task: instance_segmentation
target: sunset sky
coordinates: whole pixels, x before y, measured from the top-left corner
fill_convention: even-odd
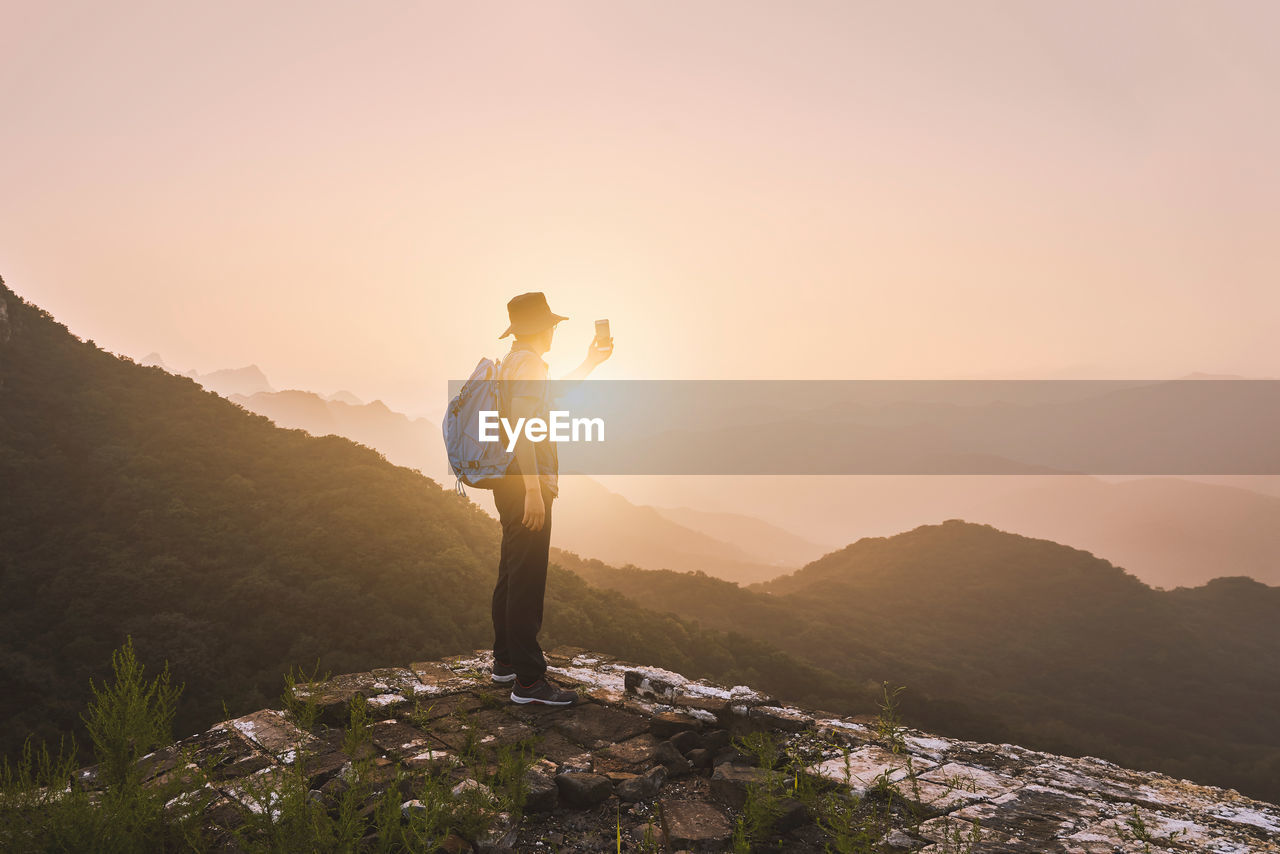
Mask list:
[[[412,413],[440,408],[446,379],[465,376],[480,356],[504,352],[505,301],[518,292],[543,289],[564,323],[549,361],[562,373],[582,358],[596,317],[611,318],[617,353],[598,375],[622,378],[1168,377],[1198,371],[1280,376],[1280,53],[1277,3],[1081,2],[1020,3],[532,2],[522,3],[122,2],[0,3],[0,273],[12,288],[100,346],[138,359],[155,350],[176,370],[260,365],[277,388],[344,389]]]

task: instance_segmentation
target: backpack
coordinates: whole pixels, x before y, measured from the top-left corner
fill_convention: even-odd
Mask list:
[[[487,358],[481,358],[470,377],[450,403],[442,423],[443,436],[450,465],[456,476],[455,491],[465,496],[464,484],[485,489],[492,489],[503,475],[514,456],[503,441],[480,442],[478,437],[479,411],[500,411],[499,378],[500,363]]]

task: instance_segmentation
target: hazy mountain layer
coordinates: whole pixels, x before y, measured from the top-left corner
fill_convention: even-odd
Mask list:
[[[606,486],[640,504],[683,504],[697,509],[751,513],[815,542],[850,542],[866,536],[884,536],[951,518],[961,518],[1084,548],[1130,571],[1149,585],[1166,588],[1202,584],[1220,575],[1246,575],[1273,586],[1280,585],[1280,502],[1271,477],[1184,478],[1166,477],[1140,478],[1114,482],[1087,476],[956,476],[615,477],[601,478]]]

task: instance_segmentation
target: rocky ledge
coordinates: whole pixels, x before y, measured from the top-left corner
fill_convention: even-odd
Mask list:
[[[883,717],[842,717],[786,705],[748,686],[722,686],[568,646],[548,653],[551,678],[581,695],[570,708],[512,704],[508,686],[491,683],[487,651],[294,686],[290,711],[267,710],[221,723],[148,760],[155,780],[198,766],[212,771],[202,777],[202,822],[233,850],[236,826],[269,808],[256,781],[299,770],[313,800],[332,806],[350,784],[353,762],[361,754],[379,789],[399,803],[402,822],[431,809],[415,779],[443,780],[453,796],[494,785],[494,750],[531,744],[519,804],[444,840],[443,851],[722,851],[749,851],[1089,852],[1280,852],[1280,808],[1227,790],[1128,769],[1093,757],[1067,758],[1017,747],[941,738],[898,726]],[[352,698],[363,698],[365,744],[350,740]],[[487,772],[466,759],[489,756]]]

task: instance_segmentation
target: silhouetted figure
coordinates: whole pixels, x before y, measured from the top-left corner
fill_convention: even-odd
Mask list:
[[[576,693],[556,686],[545,678],[547,664],[537,638],[542,622],[554,498],[558,495],[558,455],[554,441],[530,442],[520,430],[513,460],[493,492],[503,532],[498,577],[491,603],[495,637],[492,680],[513,683],[512,702],[568,706],[576,700]],[[507,303],[510,325],[500,338],[515,335],[510,351],[499,363],[500,414],[514,425],[519,418],[539,418],[549,421],[551,404],[547,364],[541,357],[550,350],[556,324],[568,318],[552,313],[543,292],[519,294]],[[591,342],[586,360],[565,380],[580,380],[612,354],[612,337]]]

